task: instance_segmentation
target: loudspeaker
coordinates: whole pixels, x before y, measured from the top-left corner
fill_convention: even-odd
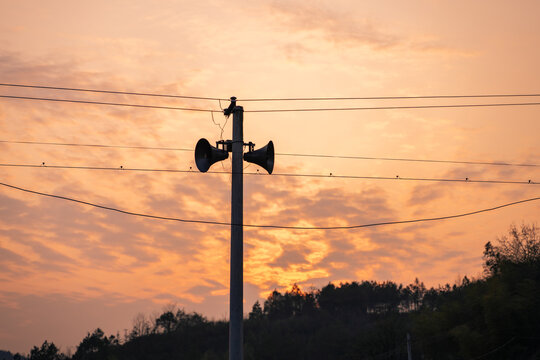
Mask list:
[[[262,167],[270,174],[272,173],[274,165],[274,146],[271,140],[267,145],[257,150],[252,151],[244,154],[244,160],[251,163],[254,163]]]
[[[212,165],[217,162],[228,158],[228,152],[225,150],[219,149],[210,145],[210,143],[205,138],[201,138],[196,144],[195,153],[195,161],[198,169],[202,172],[207,172]]]

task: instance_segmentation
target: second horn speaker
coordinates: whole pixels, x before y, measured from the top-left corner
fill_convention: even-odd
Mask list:
[[[262,167],[270,174],[272,173],[274,165],[274,155],[275,157],[273,141],[269,141],[267,145],[257,150],[252,151],[244,154],[244,160],[251,163],[254,163]]]

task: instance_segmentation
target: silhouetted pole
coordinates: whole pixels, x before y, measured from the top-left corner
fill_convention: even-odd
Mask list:
[[[230,316],[229,339],[229,360],[243,360],[243,144],[243,107],[237,105],[233,110],[233,132],[232,155],[231,225],[231,246],[230,269]]]
[[[229,360],[243,360],[243,160],[256,164],[264,168],[270,175],[273,171],[275,154],[273,142],[269,141],[267,145],[257,150],[253,150],[255,145],[251,142],[244,144],[243,137],[243,107],[236,105],[236,97],[231,97],[231,102],[227,109],[222,110],[225,116],[233,115],[233,140],[221,140],[216,143],[216,147],[211,146],[207,139],[201,138],[197,143],[195,149],[195,162],[200,172],[206,172],[215,163],[228,158],[228,152],[232,152],[232,175],[231,198],[231,245],[230,268],[230,301],[229,350]],[[243,151],[244,145],[249,146],[245,156]]]
[[[411,344],[411,340],[410,333],[407,332],[407,346],[408,360],[412,360],[412,355]]]

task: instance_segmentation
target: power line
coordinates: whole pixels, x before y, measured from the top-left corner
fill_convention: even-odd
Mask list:
[[[49,142],[25,141],[0,140],[0,143],[21,144],[42,145],[65,146],[85,147],[106,148],[120,148],[129,149],[152,150],[177,151],[188,151],[192,152],[195,149],[183,148],[161,147],[137,146],[116,145],[98,144],[91,144],[71,143]]]
[[[408,109],[448,108],[490,107],[517,106],[533,106],[540,105],[540,102],[529,102],[527,103],[497,103],[475,104],[462,104],[440,105],[395,106],[371,107],[324,108],[311,108],[289,109],[264,109],[246,110],[243,112],[258,113],[291,112],[305,112],[328,111],[349,111],[372,110],[385,110]],[[5,98],[29,100],[61,102],[116,106],[162,109],[207,112],[222,112],[216,110],[208,109],[190,108],[163,106],[121,103],[103,102],[81,100],[77,100],[54,98],[30,97],[23,96],[0,95],[1,98]]]
[[[278,173],[266,174],[258,172],[245,172],[244,175],[263,176],[299,177],[316,178],[351,179],[378,180],[405,181],[418,181],[441,182],[475,183],[482,184],[503,184],[526,185],[540,185],[540,183],[535,182],[530,180],[526,181],[469,179],[435,178],[406,177],[368,176],[349,175],[321,174]],[[45,162],[41,165],[29,164],[14,164],[0,163],[0,167],[40,168],[43,169],[67,169],[90,170],[113,171],[138,172],[154,172],[177,173],[200,174],[200,172],[191,170],[169,169],[143,168],[111,167],[89,166],[45,165]],[[230,175],[234,173],[228,171],[209,171],[204,174],[223,174]]]
[[[354,100],[395,100],[418,99],[446,99],[469,98],[492,98],[515,97],[538,97],[540,94],[533,93],[531,94],[487,94],[465,95],[437,95],[415,96],[385,96],[363,97],[327,97],[283,98],[240,98],[236,101],[257,102],[286,101],[331,101]]]
[[[491,184],[507,184],[540,185],[540,183],[536,183],[530,180],[526,181],[496,180],[476,180],[468,178],[463,179],[433,178],[405,177],[395,176],[397,177],[377,176],[365,176],[349,175],[321,174],[305,174],[283,173],[274,173],[270,174],[260,174],[266,176],[274,176],[297,177],[329,178],[348,179],[359,179],[382,180],[388,180],[419,181],[442,182],[476,183]],[[259,173],[244,173],[251,175],[259,175]]]
[[[414,162],[440,163],[461,164],[487,165],[494,166],[510,166],[533,167],[540,167],[540,164],[517,163],[501,162],[475,161],[442,160],[436,159],[425,159],[403,158],[374,157],[358,156],[336,155],[314,154],[288,153],[276,153],[276,155],[286,156],[303,157],[328,158],[348,159],[355,160],[374,160],[391,161]]]
[[[62,169],[85,170],[91,170],[114,171],[139,172],[158,172],[181,173],[188,173],[199,174],[199,172],[190,170],[170,169],[163,169],[141,168],[126,168],[122,166],[116,167],[85,166],[77,166],[55,165],[45,165],[45,162],[41,165],[27,164],[9,164],[1,163],[0,167],[13,167],[30,168],[53,169]],[[232,174],[229,172],[225,172],[209,171],[206,173],[221,174]]]
[[[425,159],[403,158],[373,157],[361,156],[339,155],[312,154],[292,153],[274,153],[278,156],[304,157],[323,158],[349,159],[352,160],[375,160],[390,161],[413,162],[438,163],[461,164],[486,165],[493,166],[508,166],[531,167],[540,167],[540,164],[520,163],[477,161],[442,160],[440,159]],[[22,141],[0,140],[0,143],[21,144],[46,145],[63,146],[89,147],[104,148],[121,148],[130,149],[153,150],[176,151],[186,151],[193,152],[195,149],[187,148],[159,147],[139,146],[108,145],[106,144],[92,144],[70,143],[50,142]]]
[[[515,106],[533,106],[540,105],[540,102],[530,102],[526,103],[497,103],[475,104],[461,104],[439,105],[429,105],[407,106],[394,106],[372,107],[358,107],[336,108],[312,108],[290,109],[268,109],[250,110],[246,110],[243,112],[258,113],[288,112],[305,112],[328,111],[348,111],[371,110],[385,110],[408,109],[418,109],[441,108],[458,108],[481,107],[492,107]]]
[[[0,95],[0,98],[20,99],[25,100],[49,101],[56,102],[78,103],[81,104],[104,105],[113,106],[131,107],[144,108],[160,109],[173,110],[193,111],[202,112],[222,112],[215,110],[210,109],[190,108],[179,107],[163,106],[151,105],[133,104],[125,103],[103,102],[94,101],[78,100],[66,99],[52,98],[32,97],[20,96],[4,95]]]
[[[0,185],[25,192],[43,196],[61,199],[99,208],[129,215],[156,219],[163,220],[175,221],[179,222],[229,226],[234,225],[253,228],[266,228],[281,229],[304,230],[347,230],[359,228],[372,227],[386,225],[391,225],[442,220],[468,216],[485,212],[493,211],[498,209],[532,201],[540,200],[540,197],[531,198],[517,201],[489,208],[461,214],[447,216],[409,220],[399,221],[391,221],[348,226],[316,227],[294,226],[270,225],[244,224],[235,224],[224,222],[201,220],[192,220],[138,213],[101,205],[68,197],[40,192],[19,187],[0,182]]]
[[[444,99],[467,98],[493,98],[516,97],[536,97],[540,95],[536,93],[531,93],[527,94],[482,94],[460,95],[431,95],[409,96],[383,96],[357,97],[353,96],[349,97],[304,97],[282,98],[241,98],[237,101],[259,102],[282,101],[330,101],[353,100],[392,100],[415,99]],[[56,90],[100,93],[142,96],[176,98],[206,100],[229,101],[227,98],[192,96],[169,94],[148,93],[106,90],[67,87],[63,87],[36,85],[5,83],[0,83],[0,86],[11,87],[30,88]]]
[[[0,83],[0,86],[10,87],[29,88],[43,89],[56,90],[71,91],[84,92],[101,93],[123,95],[147,96],[152,97],[179,98],[184,99],[207,100],[213,100],[217,101],[224,100],[228,100],[228,99],[212,97],[189,96],[181,95],[164,94],[150,93],[132,92],[118,91],[109,90],[87,89],[80,88],[62,87],[47,86],[31,85],[17,84],[7,83]]]
[[[474,360],[481,359],[498,351],[506,346],[516,339],[515,335],[514,337],[513,337],[503,344],[492,350],[480,356],[476,357],[471,360]]]

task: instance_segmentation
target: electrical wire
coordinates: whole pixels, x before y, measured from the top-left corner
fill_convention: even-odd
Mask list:
[[[364,97],[328,97],[282,98],[238,98],[237,101],[242,102],[242,101],[249,102],[261,102],[284,101],[331,101],[354,100],[396,100],[419,99],[446,99],[469,98],[493,98],[516,97],[538,97],[540,94],[534,93],[529,94],[487,94],[465,95],[448,95],[404,96],[386,96]]]
[[[177,151],[189,151],[191,152],[195,149],[183,148],[161,147],[137,146],[111,145],[103,144],[91,144],[71,143],[49,142],[25,141],[0,140],[0,143],[21,144],[42,145],[65,146],[85,147],[106,148],[118,148],[129,149],[152,150]]]
[[[511,184],[534,185],[540,185],[540,183],[537,183],[530,180],[526,181],[496,180],[476,180],[468,178],[462,179],[434,178],[403,177],[397,175],[396,177],[378,176],[364,176],[350,175],[320,174],[305,174],[283,173],[262,174],[256,173],[246,173],[244,174],[253,175],[278,176],[293,177],[327,178],[350,179],[388,180],[419,181],[442,182],[478,183],[489,184]]]
[[[291,229],[292,230],[345,230],[386,225],[391,225],[413,223],[442,220],[468,216],[485,212],[493,211],[498,209],[532,201],[540,200],[540,197],[531,198],[517,201],[489,208],[460,214],[446,216],[400,221],[390,221],[358,225],[344,226],[317,227],[295,226],[269,225],[247,224],[234,224],[227,222],[200,220],[183,219],[177,218],[152,215],[133,212],[80,200],[64,196],[45,193],[27,189],[20,187],[0,182],[0,185],[6,187],[17,190],[38,195],[70,201],[94,207],[117,212],[129,215],[155,219],[181,222],[188,223],[194,223],[214,225],[239,226],[254,228]]]
[[[390,96],[354,97],[306,97],[284,98],[251,98],[239,99],[236,101],[257,102],[286,101],[331,101],[354,100],[393,100],[416,99],[444,99],[467,98],[492,98],[515,97],[536,97],[540,95],[536,93],[530,93],[528,94],[482,94],[460,95],[431,95],[409,96]],[[190,99],[207,100],[228,101],[228,98],[190,96],[169,94],[145,93],[108,90],[91,89],[68,87],[63,87],[36,85],[5,83],[0,83],[0,86],[9,87],[30,88],[69,91],[86,92],[142,96],[176,98]]]
[[[207,100],[228,100],[228,99],[212,97],[187,96],[183,95],[161,94],[151,93],[131,92],[107,90],[88,89],[65,87],[44,86],[36,85],[28,85],[20,84],[4,83],[0,83],[0,86],[11,87],[28,88],[45,89],[54,90],[71,91],[84,92],[101,93],[123,95],[147,96],[152,97],[179,98],[184,99]]]
[[[493,166],[508,166],[531,167],[540,167],[540,164],[521,163],[478,161],[464,161],[452,160],[430,159],[399,158],[377,157],[338,155],[312,154],[293,153],[275,153],[276,156],[306,157],[321,158],[331,158],[357,160],[373,160],[390,161],[413,162],[438,163],[461,164],[486,165]],[[21,144],[46,145],[65,146],[90,147],[103,148],[121,148],[130,149],[153,150],[178,151],[186,151],[193,152],[195,149],[185,148],[161,147],[137,146],[127,146],[117,145],[95,144],[68,143],[50,142],[23,141],[0,140],[0,143]],[[219,122],[214,124],[219,126]]]
[[[299,157],[329,158],[360,160],[375,160],[390,161],[413,162],[441,163],[458,164],[488,165],[491,166],[509,166],[532,167],[540,167],[540,164],[520,163],[499,162],[477,161],[465,161],[451,160],[429,159],[400,158],[374,157],[358,156],[336,155],[312,154],[290,153],[276,153],[275,155]]]
[[[329,111],[349,111],[372,110],[385,110],[408,109],[450,108],[488,107],[519,106],[533,106],[540,105],[540,102],[529,102],[527,103],[497,103],[475,104],[462,104],[440,105],[395,106],[371,107],[324,108],[311,108],[289,109],[266,109],[244,110],[247,113],[265,113],[288,112],[306,112]],[[220,111],[209,109],[189,108],[165,106],[119,103],[78,100],[51,98],[34,97],[5,95],[0,95],[1,98],[44,101],[76,103],[102,105],[132,107],[161,109],[190,111],[209,112],[220,112]]]
[[[225,125],[226,127],[229,117],[227,116],[225,116],[225,120],[223,125],[221,125],[221,123],[215,121],[213,113],[215,112],[211,112],[212,121],[214,125],[218,127],[220,130],[220,140],[223,140],[223,136],[225,129]],[[221,105],[220,106],[221,108]]]
[[[498,347],[480,356],[476,357],[471,360],[474,360],[481,359],[498,351],[512,342],[517,338],[514,336],[506,342]]]
[[[314,178],[353,179],[376,180],[428,181],[431,182],[450,182],[467,183],[490,184],[504,184],[527,185],[540,185],[540,184],[531,180],[526,181],[469,179],[435,178],[406,177],[366,176],[349,175],[319,174],[278,173],[267,174],[259,172],[244,172],[243,175],[262,176],[301,177]],[[146,172],[186,173],[193,174],[204,174],[197,171],[190,170],[170,169],[143,168],[111,167],[87,166],[46,165],[44,162],[40,165],[32,164],[14,164],[0,163],[0,167],[40,168],[43,169],[68,169],[91,170],[113,171]],[[235,173],[228,171],[207,171],[206,174],[223,174],[230,175]]]
[[[220,111],[209,109],[192,108],[178,107],[166,106],[148,105],[136,104],[122,103],[104,102],[81,100],[64,99],[54,98],[31,97],[23,96],[1,95],[0,94],[0,98],[20,99],[25,100],[49,101],[56,102],[78,103],[81,104],[104,105],[113,106],[131,107],[142,108],[162,109],[171,110],[194,111],[201,112],[220,112]]]
[[[287,112],[306,112],[329,111],[349,111],[372,110],[386,110],[409,109],[420,109],[443,108],[459,108],[482,107],[493,107],[516,106],[533,106],[540,105],[540,102],[529,102],[527,103],[496,103],[474,104],[461,104],[439,105],[396,106],[368,107],[357,107],[335,108],[312,108],[290,109],[267,109],[245,110],[246,113],[264,113]]]
[[[86,170],[118,171],[135,172],[158,172],[181,173],[188,173],[199,174],[199,172],[191,170],[169,169],[162,169],[140,168],[126,168],[122,166],[116,167],[83,166],[76,166],[54,165],[46,165],[43,162],[42,165],[26,164],[9,164],[1,163],[0,167],[13,167],[30,168],[53,169],[63,169]],[[230,172],[222,171],[224,172],[210,171],[206,173],[217,174],[231,174]]]

